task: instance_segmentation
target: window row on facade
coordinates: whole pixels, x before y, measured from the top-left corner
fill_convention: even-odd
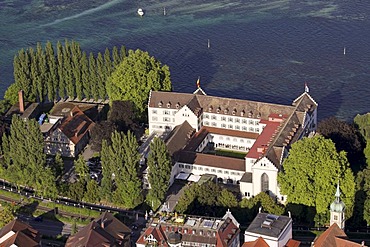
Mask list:
[[[200,166],[196,166],[188,164],[179,164],[179,168],[183,169],[192,170],[196,170],[208,172],[223,174],[239,176],[242,176],[242,173],[226,170],[223,171],[223,170],[212,168],[204,168]]]

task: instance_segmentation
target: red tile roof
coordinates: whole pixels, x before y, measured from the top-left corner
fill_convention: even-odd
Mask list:
[[[292,239],[290,239],[285,246],[286,247],[299,247],[301,243],[302,242]]]
[[[315,247],[353,247],[360,246],[362,245],[348,240],[347,241],[347,236],[343,230],[339,228],[339,226],[335,223],[332,225],[314,241],[314,243]]]
[[[164,233],[163,233],[161,228],[160,227],[156,227],[150,226],[145,231],[139,238],[136,243],[145,245],[147,243],[146,238],[151,235],[153,236],[153,238],[157,240],[157,246],[161,246],[168,247],[167,240]]]
[[[262,132],[257,139],[251,148],[246,156],[248,158],[258,159],[264,155],[270,144],[270,142],[273,137],[273,136],[277,131],[281,123],[279,122],[274,122],[265,120],[261,120],[261,123],[266,124]]]
[[[27,246],[31,247],[36,246],[40,246],[40,241],[41,237],[38,231],[33,228],[25,223],[24,223],[18,219],[15,219],[3,227],[0,232],[0,238],[9,233],[10,232],[14,232],[14,234],[0,244],[1,247],[5,247],[12,246],[14,243],[18,246]]]
[[[230,157],[219,156],[211,154],[196,153],[194,152],[182,151],[179,156],[178,161],[179,162],[190,164],[200,165],[212,167],[219,168],[234,170],[241,171],[245,171],[245,160],[243,159],[232,158]]]
[[[63,119],[63,120],[61,124],[58,128],[75,144],[77,144],[86,134],[93,126],[94,124],[92,120],[88,117],[76,106],[71,110],[71,113],[67,118]]]
[[[262,237],[260,237],[254,241],[246,242],[241,246],[243,247],[269,247],[269,246]]]

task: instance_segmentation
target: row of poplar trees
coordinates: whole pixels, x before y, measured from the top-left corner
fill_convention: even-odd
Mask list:
[[[103,55],[100,51],[95,57],[92,52],[88,54],[82,51],[80,46],[77,42],[65,40],[64,44],[58,41],[55,51],[51,42],[47,42],[44,48],[39,42],[35,50],[31,47],[25,50],[22,48],[14,58],[14,75],[15,83],[11,85],[10,91],[24,90],[26,100],[43,102],[47,100],[52,101],[56,99],[68,97],[82,99],[84,98],[97,100],[107,98],[106,83],[107,79],[111,74],[114,69],[127,55],[124,45],[119,49],[114,46],[111,53],[107,47]]]

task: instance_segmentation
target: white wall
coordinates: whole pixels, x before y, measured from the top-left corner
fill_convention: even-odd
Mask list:
[[[174,118],[175,116],[175,126],[180,125],[184,122],[186,121],[197,131],[199,131],[198,121],[198,117],[185,105],[179,111],[175,113]]]
[[[158,133],[162,133],[171,131],[176,125],[175,122],[175,113],[179,110],[175,109],[171,109],[166,107],[168,106],[164,105],[161,107],[149,107],[148,110],[149,130],[149,134],[153,133],[154,131]],[[168,128],[165,127],[168,126]]]
[[[272,237],[264,235],[254,233],[246,231],[244,235],[244,241],[247,242],[254,241],[260,237],[262,237],[270,247],[284,247],[289,240],[292,239],[292,221],[290,221],[286,227],[283,230],[282,234],[277,238]]]
[[[253,188],[254,196],[260,193],[261,191],[261,177],[263,173],[267,173],[269,180],[269,191],[271,191],[275,196],[277,193],[277,175],[278,171],[276,167],[265,157],[256,162],[252,167],[253,177]]]
[[[203,125],[213,127],[243,131],[248,132],[261,133],[263,129],[264,125],[259,123],[261,119],[254,118],[242,117],[237,115],[233,115],[229,112],[224,115],[224,111],[222,109],[218,114],[214,108],[212,112],[206,112],[209,110],[204,108],[205,112],[203,114]]]
[[[227,183],[227,179],[232,179],[234,184],[236,184],[241,178],[244,173],[243,171],[219,168],[204,166],[195,164],[191,164],[176,162],[175,167],[176,165],[176,172],[175,176],[181,172],[187,173],[191,173],[195,175],[200,175],[209,174],[216,175],[218,179],[219,178],[223,178],[223,183]]]

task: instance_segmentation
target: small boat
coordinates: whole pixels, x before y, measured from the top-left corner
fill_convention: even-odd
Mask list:
[[[164,6],[163,11],[163,15],[166,16],[166,8]]]
[[[343,55],[346,55],[346,47],[344,47],[343,50]]]
[[[142,8],[139,8],[137,11],[137,12],[139,16],[143,16],[144,14],[144,12]]]

